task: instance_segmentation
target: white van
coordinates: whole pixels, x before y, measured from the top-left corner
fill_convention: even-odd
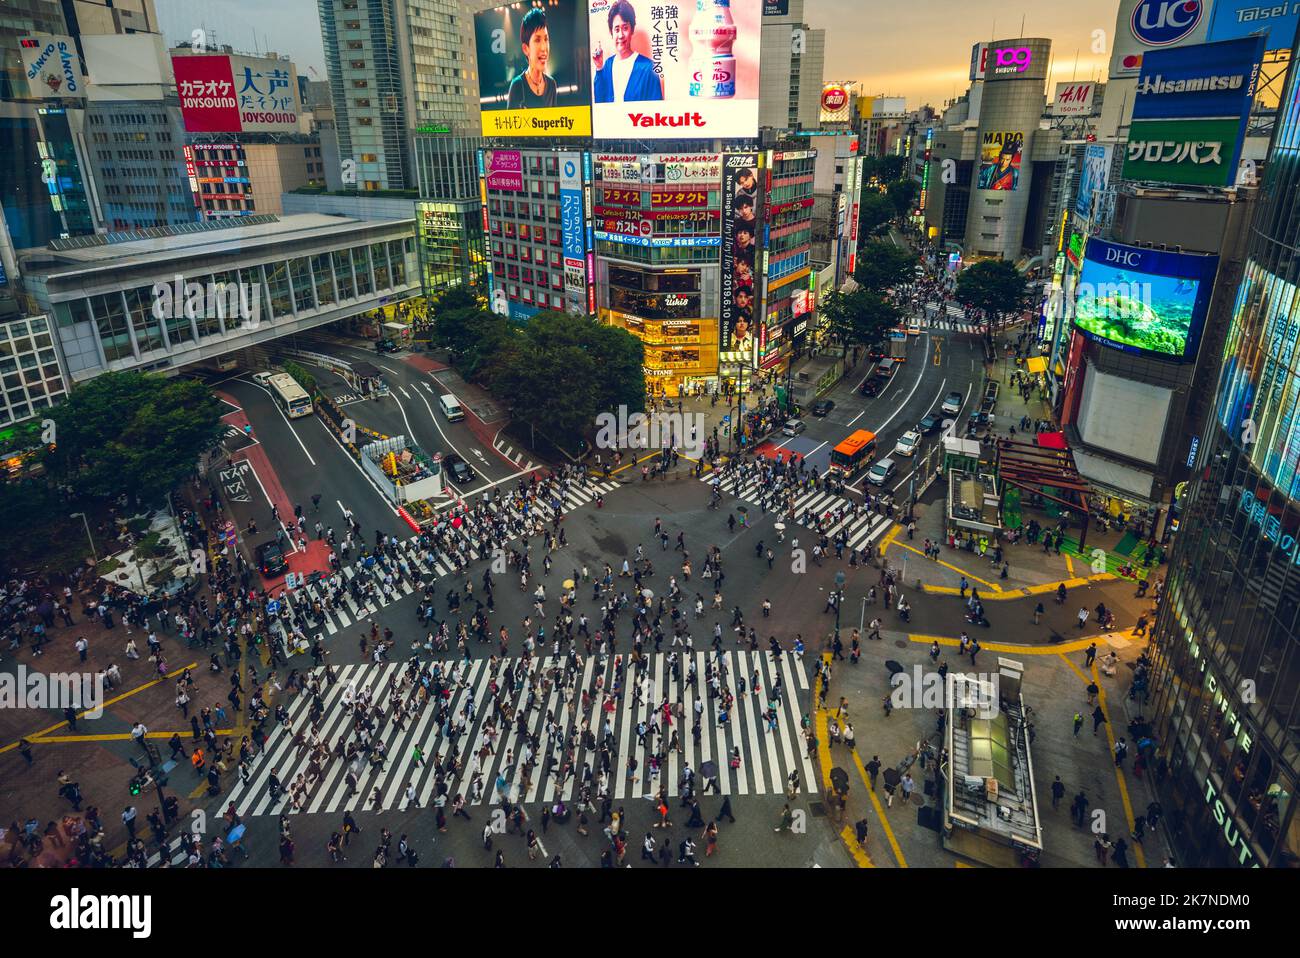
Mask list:
[[[456,398],[453,394],[445,394],[440,397],[439,401],[440,409],[449,422],[456,422],[464,419],[464,413],[461,406]]]

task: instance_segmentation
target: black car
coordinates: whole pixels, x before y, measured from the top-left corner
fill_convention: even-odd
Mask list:
[[[869,398],[876,397],[888,383],[874,377],[870,377],[864,382],[860,390],[861,395]]]
[[[886,346],[883,344],[877,344],[869,347],[867,354],[869,360],[874,361],[878,361],[886,357]]]
[[[825,417],[835,406],[834,401],[829,399],[823,399],[818,401],[812,406],[811,411],[812,415],[818,417]]]
[[[378,352],[385,353],[394,353],[400,349],[397,343],[390,338],[384,338],[379,340],[375,344],[375,348]]]
[[[443,465],[454,481],[461,485],[475,480],[475,472],[462,458],[455,454],[449,454],[443,458]]]
[[[282,574],[288,569],[284,554],[278,543],[273,540],[261,544],[257,548],[255,554],[259,569],[264,577],[274,577]]]
[[[924,435],[929,435],[939,430],[943,419],[939,416],[934,414],[929,414],[920,421],[917,425],[917,430]]]

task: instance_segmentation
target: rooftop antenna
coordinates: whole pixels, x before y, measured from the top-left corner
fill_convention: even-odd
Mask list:
[[[1020,31],[1019,38],[1023,38],[1025,21],[1025,15],[1022,14],[1022,21]]]

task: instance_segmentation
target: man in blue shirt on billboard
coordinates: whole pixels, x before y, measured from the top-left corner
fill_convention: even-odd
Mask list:
[[[607,59],[599,40],[592,55],[595,68],[593,100],[598,103],[645,101],[659,101],[663,99],[662,83],[654,68],[653,60],[632,50],[632,39],[635,32],[636,14],[629,0],[616,0],[608,13],[608,25],[615,49],[615,56]]]

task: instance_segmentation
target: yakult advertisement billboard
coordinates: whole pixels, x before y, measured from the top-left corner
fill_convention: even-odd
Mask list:
[[[758,126],[759,58],[762,0],[679,0],[672,2],[641,0],[587,0],[591,51],[593,135],[598,138],[666,138],[756,137]]]

